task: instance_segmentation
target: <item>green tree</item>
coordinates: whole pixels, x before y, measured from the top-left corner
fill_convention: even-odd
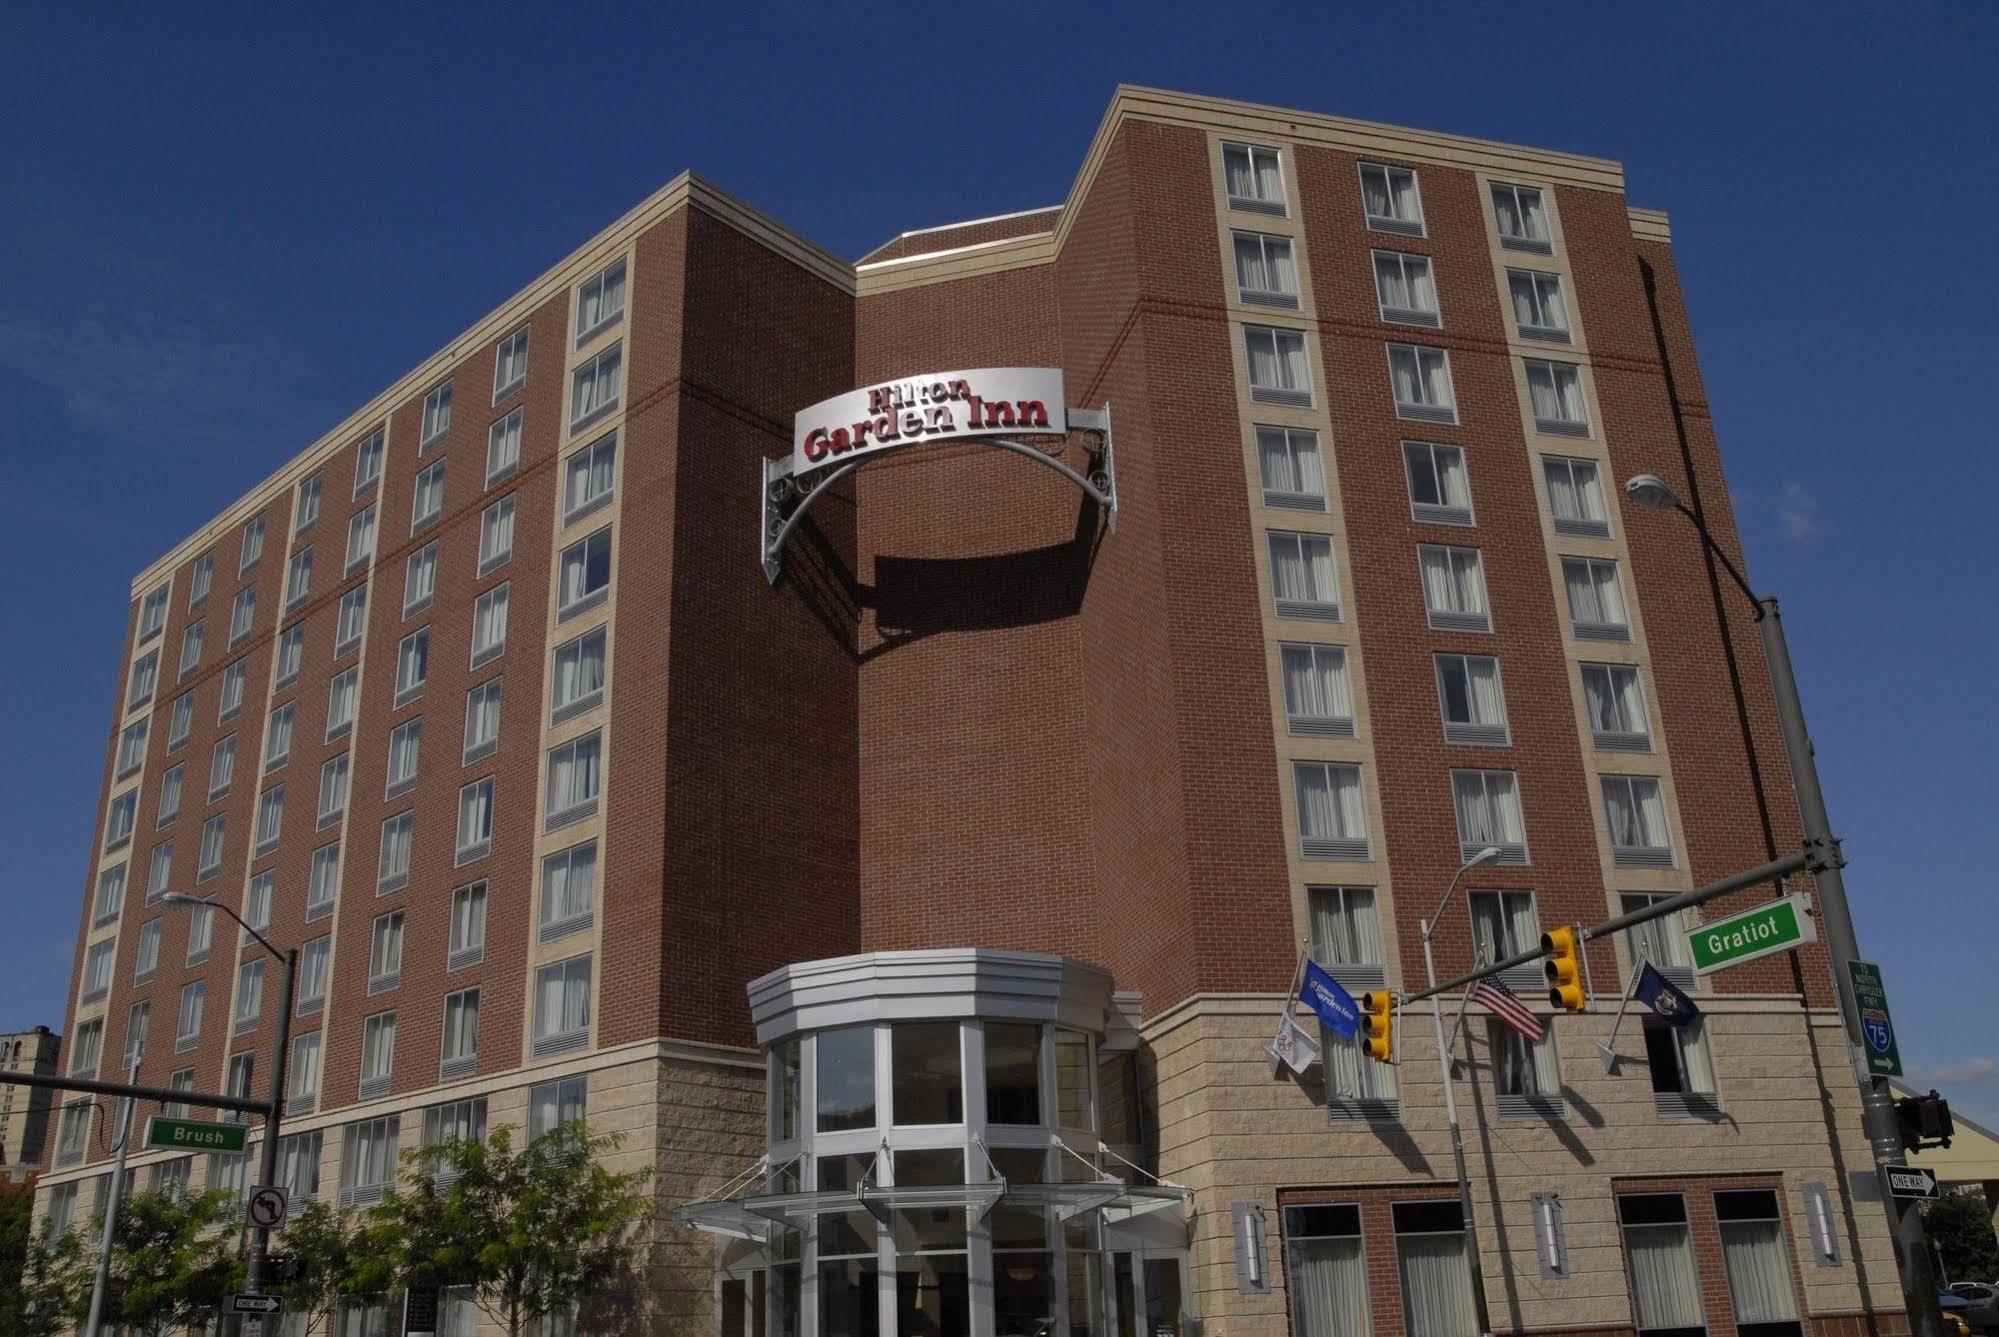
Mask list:
[[[242,1262],[234,1257],[235,1195],[212,1189],[195,1195],[175,1191],[138,1193],[121,1202],[114,1238],[104,1309],[104,1323],[157,1337],[199,1320],[219,1308],[226,1294],[241,1287]],[[98,1253],[71,1232],[51,1250],[49,1283],[66,1304],[71,1325],[80,1328],[86,1319]],[[102,1214],[96,1216],[89,1238],[98,1239],[102,1230]]]
[[[0,1337],[13,1337],[22,1330],[26,1297],[22,1286],[15,1284],[15,1279],[22,1277],[28,1261],[31,1240],[30,1231],[34,1193],[34,1180],[31,1175],[23,1184],[0,1178]]]
[[[616,1136],[591,1137],[578,1122],[556,1127],[516,1149],[511,1127],[497,1128],[486,1140],[452,1139],[408,1154],[403,1179],[371,1212],[375,1252],[389,1263],[395,1284],[411,1287],[466,1286],[480,1309],[516,1337],[527,1320],[563,1310],[624,1280],[631,1272],[641,1225],[653,1212],[649,1169],[611,1173],[598,1160],[622,1144]]]
[[[27,1245],[20,1281],[13,1299],[0,1307],[0,1331],[11,1337],[51,1337],[77,1326],[73,1315],[76,1310],[74,1287],[76,1276],[75,1259],[84,1249],[84,1241],[75,1230],[59,1236],[32,1240]],[[88,1289],[82,1293],[87,1308]]]
[[[1950,1281],[1989,1281],[1999,1278],[1999,1242],[1995,1240],[1990,1208],[1981,1192],[1972,1190],[1947,1193],[1928,1205],[1924,1219],[1929,1238],[1937,1249]]]
[[[299,1278],[272,1288],[283,1300],[286,1313],[301,1315],[306,1337],[330,1325],[340,1299],[357,1293],[383,1265],[371,1252],[372,1238],[369,1222],[354,1213],[342,1212],[327,1204],[314,1202],[292,1215],[272,1246],[273,1254],[291,1258],[301,1266]]]

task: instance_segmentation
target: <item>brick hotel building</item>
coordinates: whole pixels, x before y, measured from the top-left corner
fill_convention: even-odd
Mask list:
[[[1471,1292],[1436,1051],[1421,1007],[1402,1018],[1393,1070],[1333,1044],[1305,1073],[1272,1072],[1265,1050],[1302,946],[1349,986],[1422,987],[1421,928],[1468,854],[1493,844],[1437,931],[1438,975],[1795,850],[1799,828],[1754,628],[1683,524],[1622,505],[1621,479],[1658,472],[1738,545],[1664,215],[1628,205],[1616,162],[1194,96],[1120,88],[1061,205],[902,235],[852,265],[691,175],[670,183],[260,483],[136,577],[68,1011],[68,1072],[260,1094],[275,1034],[275,978],[225,918],[160,904],[167,890],[217,897],[302,956],[280,1168],[293,1195],[369,1202],[404,1149],[452,1131],[583,1118],[658,1172],[659,1223],[646,1288],[546,1326],[608,1329],[640,1305],[657,1331],[791,1336],[1468,1333]],[[1597,1005],[1530,1046],[1474,1012],[1455,1046],[1481,1260],[1498,1330],[1763,1336],[1902,1329],[1881,1209],[1846,1190],[1869,1161],[1821,949],[1693,980],[1680,934],[1660,925],[1588,948]],[[1116,521],[1065,477],[974,441],[885,453],[834,487],[785,544],[774,584],[758,564],[766,461],[786,457],[795,413],[821,399],[949,366],[1059,369],[1070,409],[1114,414]],[[86,1103],[58,1111],[38,1212],[83,1221],[108,1170]],[[1626,1019],[1605,1072],[1617,990],[1642,956],[1688,984],[1705,1016],[1685,1034]],[[137,1183],[245,1184],[251,1161],[135,1156]],[[382,1332],[402,1315],[393,1297],[348,1306],[341,1332]],[[443,1326],[466,1333],[477,1316],[448,1295]]]

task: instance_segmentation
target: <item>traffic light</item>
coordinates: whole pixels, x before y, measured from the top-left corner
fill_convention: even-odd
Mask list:
[[[1583,981],[1579,942],[1576,931],[1572,926],[1557,927],[1541,936],[1542,951],[1549,953],[1545,963],[1545,975],[1550,987],[1549,998],[1552,1006],[1573,1013],[1585,1010],[1589,1000]]]
[[[1933,1089],[1927,1095],[1896,1098],[1895,1105],[1901,1140],[1905,1149],[1913,1151],[1929,1147],[1948,1147],[1954,1134],[1954,1125],[1947,1102]]]
[[[1367,1057],[1382,1063],[1393,1063],[1393,1001],[1391,993],[1386,990],[1366,991],[1361,997],[1363,1050]]]

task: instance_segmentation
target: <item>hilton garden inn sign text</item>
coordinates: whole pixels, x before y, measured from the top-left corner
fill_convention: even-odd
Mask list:
[[[856,390],[819,402],[795,415],[793,473],[800,474],[825,464],[911,444],[1007,432],[1061,435],[1066,429],[1063,374],[1058,370],[1043,368],[986,368],[933,373]]]

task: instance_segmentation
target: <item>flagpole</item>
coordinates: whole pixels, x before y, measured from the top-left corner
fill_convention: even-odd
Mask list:
[[[1293,1014],[1309,952],[1309,939],[1303,939],[1301,943],[1290,984],[1286,992],[1278,1020],[1277,1036],[1281,1037]],[[1264,1047],[1270,1064],[1270,1075],[1274,1080],[1280,1067],[1284,1065],[1277,1052],[1274,1041]]]
[[[1630,1000],[1634,993],[1638,981],[1649,958],[1641,957],[1624,992],[1608,1041],[1596,1044],[1603,1058],[1606,1075],[1611,1074],[1615,1067],[1617,1058],[1614,1049],[1615,1041]]]

